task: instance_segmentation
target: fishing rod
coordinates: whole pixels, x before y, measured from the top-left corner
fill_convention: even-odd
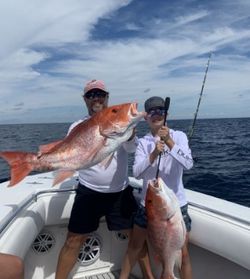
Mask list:
[[[165,99],[164,108],[165,112],[164,117],[164,123],[163,125],[165,126],[167,115],[168,110],[170,105],[170,97],[166,97]],[[157,179],[159,175],[159,168],[160,164],[161,156],[162,153],[159,154],[159,158],[158,162],[156,175],[155,179]]]
[[[188,139],[190,141],[193,135],[197,117],[200,105],[203,92],[206,80],[207,74],[209,67],[211,57],[212,53],[210,52],[208,60],[206,67],[205,73],[203,81],[201,90],[198,102],[194,116],[194,117],[190,130],[189,128]]]

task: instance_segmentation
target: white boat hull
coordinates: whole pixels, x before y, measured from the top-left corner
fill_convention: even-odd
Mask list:
[[[30,176],[14,188],[6,188],[7,183],[2,183],[0,191],[0,252],[14,254],[24,259],[25,265],[25,279],[54,278],[58,255],[66,237],[68,221],[75,193],[72,189],[72,185],[77,185],[76,179],[72,178],[56,188],[51,189],[53,173],[47,173],[40,175]],[[250,209],[245,207],[218,199],[202,194],[187,190],[188,199],[190,203],[189,211],[193,221],[192,225],[190,250],[194,279],[219,279],[223,278],[232,279],[250,279]],[[72,272],[72,278],[80,278],[117,271],[121,268],[121,262],[127,246],[127,240],[124,235],[108,231],[104,219],[101,219],[99,230],[90,236],[89,242],[81,254],[79,261]],[[152,261],[153,272],[159,277],[160,271],[160,266]],[[137,277],[141,277],[140,269],[136,266],[132,273]],[[141,183],[131,178],[131,183],[138,189]],[[139,191],[135,190],[136,196]]]

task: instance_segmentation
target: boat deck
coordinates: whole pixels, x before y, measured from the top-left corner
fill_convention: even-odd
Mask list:
[[[117,271],[107,272],[109,273],[104,273],[96,275],[94,275],[81,278],[83,279],[118,279],[120,274],[120,270],[115,270]],[[137,279],[139,278],[133,275],[131,275],[130,274],[129,279]]]

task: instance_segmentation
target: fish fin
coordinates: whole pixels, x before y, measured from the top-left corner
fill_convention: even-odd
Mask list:
[[[36,155],[32,153],[22,152],[15,152],[7,151],[5,152],[0,152],[0,157],[4,158],[8,163],[11,169],[11,179],[9,184],[8,187],[11,187],[15,185],[25,178],[33,169],[33,165],[31,163],[27,162],[28,157],[33,156],[35,157]]]
[[[54,186],[59,183],[60,183],[66,179],[70,177],[74,174],[75,170],[61,170],[57,172],[53,182],[53,185],[51,186]]]
[[[102,127],[99,127],[99,131],[100,135],[104,137],[105,138],[111,138],[111,139],[116,137],[117,135],[122,134],[124,133],[120,132],[122,133],[114,132],[112,128],[106,128],[106,129]]]
[[[111,154],[102,161],[99,163],[99,165],[105,168],[106,169],[107,169],[111,162],[114,156],[114,152]]]
[[[64,140],[57,140],[59,141],[52,142],[48,144],[42,145],[39,146],[38,156],[41,156],[41,154],[46,153],[47,153],[52,150],[52,149],[63,141]]]
[[[104,137],[104,138],[108,138],[108,135],[110,131],[111,133],[111,129],[107,129],[106,127],[106,129],[100,126],[99,127],[99,131],[100,135]]]

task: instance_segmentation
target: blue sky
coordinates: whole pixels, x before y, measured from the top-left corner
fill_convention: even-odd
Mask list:
[[[110,92],[110,104],[135,101],[139,103],[139,109],[142,110],[145,99],[154,95],[171,96],[170,119],[188,119],[193,118],[201,88],[209,53],[213,52],[198,118],[250,117],[250,1],[242,0],[211,0],[207,1],[177,0],[136,0],[132,1],[106,0],[9,0],[0,2],[0,33],[1,37],[0,52],[0,123],[72,122],[82,117],[86,111],[81,95],[85,82],[94,78],[104,80]]]

